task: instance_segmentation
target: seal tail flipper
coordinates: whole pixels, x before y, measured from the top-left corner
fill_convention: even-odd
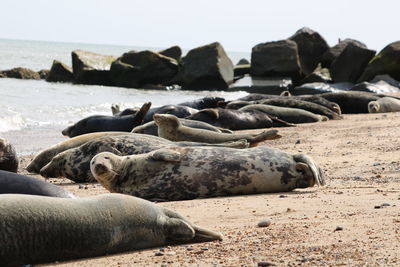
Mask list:
[[[290,123],[278,118],[278,117],[273,116],[269,116],[272,121],[273,128],[274,127],[295,127],[296,125],[292,123]]]
[[[195,146],[195,147],[200,146],[204,146],[211,147],[209,146],[216,147],[221,147],[236,148],[240,149],[247,148],[251,145],[250,144],[246,139],[240,139],[236,141],[231,141],[222,143],[218,143],[214,144],[197,142],[184,141],[176,142],[177,145],[182,147]]]
[[[279,133],[278,135],[278,130],[274,129],[272,130],[268,130],[253,136],[254,137],[247,141],[251,142],[250,143],[250,147],[258,146],[256,145],[259,143],[268,140],[273,140],[278,139],[282,137]]]
[[[112,104],[111,108],[112,114],[113,115],[114,115],[120,112],[121,110],[120,111],[120,106],[117,104]]]
[[[152,152],[149,156],[149,158],[155,161],[177,162],[180,162],[182,158],[182,154],[176,151],[163,148],[165,149],[159,149]]]
[[[133,115],[135,119],[135,122],[133,127],[132,128],[132,129],[137,126],[143,123],[145,117],[151,106],[151,102],[147,102],[143,104],[139,111],[134,114]]]
[[[325,177],[323,172],[321,168],[318,167],[312,159],[308,156],[304,154],[298,154],[293,156],[294,160],[297,162],[306,164],[308,168],[311,172],[313,178],[314,184],[317,184],[318,186],[322,186],[326,185]]]
[[[196,242],[204,242],[217,240],[221,240],[223,239],[223,235],[217,232],[206,229],[205,229],[198,226],[194,225],[192,226],[195,231],[195,236],[193,241]]]

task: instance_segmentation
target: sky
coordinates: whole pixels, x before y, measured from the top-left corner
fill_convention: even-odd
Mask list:
[[[321,0],[272,0],[199,0],[195,1],[185,0],[72,0],[1,0],[0,11],[0,38],[7,39],[37,40],[67,42],[126,45],[164,48],[176,45],[189,49],[217,41],[228,51],[250,52],[252,47],[260,43],[285,39],[289,37],[302,27],[306,26],[321,34],[332,47],[339,39],[352,38],[363,42],[371,49],[380,50],[389,43],[400,40],[400,0],[383,0],[379,1],[363,0],[337,0],[333,1]]]

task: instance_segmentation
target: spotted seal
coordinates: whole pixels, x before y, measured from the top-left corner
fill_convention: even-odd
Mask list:
[[[172,142],[163,138],[149,135],[137,134],[132,133],[123,135],[101,137],[87,142],[81,146],[66,150],[53,157],[50,162],[41,169],[40,173],[43,177],[48,178],[64,177],[76,182],[91,182],[95,181],[90,171],[90,160],[97,154],[105,151],[112,152],[119,155],[126,155],[146,153],[161,148],[176,146],[203,146],[207,144],[188,142]],[[211,146],[228,146],[238,148],[245,148],[249,145],[245,139],[237,142],[222,144],[214,144]]]
[[[66,198],[75,198],[75,196],[70,192],[61,187],[41,180],[33,177],[0,170],[0,194],[25,194],[46,196]]]
[[[72,148],[77,147],[91,140],[104,136],[111,136],[115,135],[128,134],[125,132],[95,132],[97,133],[92,133],[80,135],[63,141],[48,148],[41,150],[34,158],[29,164],[26,169],[28,172],[35,173],[39,173],[40,169],[48,163],[49,163],[54,156],[68,149]]]
[[[130,132],[134,127],[140,125],[143,121],[151,105],[150,101],[149,103],[144,104],[138,112],[134,114],[122,116],[114,116],[96,115],[87,117],[64,129],[61,133],[65,136],[72,137],[88,133],[96,132],[117,131]]]
[[[213,241],[222,239],[222,235],[216,232],[202,228],[191,223],[179,214],[169,209],[139,198],[120,194],[107,194],[91,197],[72,199],[52,198],[48,197],[10,194],[0,195],[0,212],[1,216],[0,231],[2,238],[0,245],[0,261],[3,266],[12,266],[50,262],[99,256],[133,250],[176,244]]]
[[[1,138],[0,139],[0,170],[4,170],[12,172],[16,172],[18,171],[19,161],[14,147],[8,140]]]
[[[264,146],[241,150],[226,148],[196,147],[179,147],[157,150],[149,153],[138,155],[118,156],[109,152],[104,152],[97,155],[91,160],[91,170],[95,178],[109,191],[132,195],[152,200],[169,201],[230,195],[249,194],[275,192],[290,191],[296,188],[302,188],[311,187],[317,184],[321,185],[325,184],[323,173],[316,165],[312,159],[304,154],[290,155],[280,150]]]
[[[158,127],[158,136],[165,138],[172,141],[188,141],[208,143],[219,143],[232,141],[236,141],[242,139],[246,139],[250,144],[250,146],[255,146],[259,143],[267,140],[271,140],[276,139],[281,137],[276,130],[272,130],[266,131],[256,134],[234,134],[218,133],[200,129],[196,129],[187,127],[182,125],[178,119],[178,118],[173,115],[167,114],[154,114],[154,120]]]
[[[389,97],[383,97],[375,101],[372,101],[368,103],[368,109],[369,113],[379,113],[392,112],[396,112],[400,111],[400,100],[395,98]]]

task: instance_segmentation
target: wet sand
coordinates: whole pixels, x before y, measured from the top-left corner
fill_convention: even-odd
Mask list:
[[[224,241],[156,248],[102,257],[52,264],[59,266],[254,266],[263,262],[267,266],[267,262],[281,266],[399,266],[400,262],[400,113],[345,115],[343,120],[298,125],[297,127],[279,128],[282,139],[262,143],[292,153],[305,153],[311,156],[325,172],[327,183],[326,187],[316,187],[275,194],[252,195],[160,203],[179,212],[195,224],[219,231],[224,235]],[[100,185],[91,184],[80,186],[65,179],[50,179],[54,183],[59,184],[81,197],[108,192]],[[21,164],[21,172],[26,173],[23,169],[31,160],[32,156],[23,156]],[[264,219],[270,219],[271,225],[264,228],[257,227],[257,223]]]

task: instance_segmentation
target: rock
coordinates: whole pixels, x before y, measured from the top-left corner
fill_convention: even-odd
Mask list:
[[[251,93],[269,94],[280,95],[283,91],[287,91],[292,86],[292,82],[290,78],[272,78],[255,77],[245,76],[245,77],[236,81],[229,89],[229,91],[245,91]]]
[[[332,63],[330,70],[331,76],[334,82],[348,82],[355,83],[363,72],[369,61],[373,58],[377,51],[367,49],[350,43],[346,47],[342,52]]]
[[[182,55],[182,51],[180,47],[178,46],[173,46],[164,50],[159,51],[158,53],[167,57],[175,59],[178,63],[180,60]]]
[[[39,73],[27,68],[26,68],[19,67],[8,70],[6,70],[2,71],[2,75],[3,74],[5,78],[27,79],[32,79],[39,80],[41,79]]]
[[[392,206],[388,203],[382,203],[381,206],[383,207],[387,207]]]
[[[257,225],[259,226],[257,227],[267,227],[271,225],[271,221],[268,219],[265,219],[261,220],[260,223],[259,221]]]
[[[246,65],[251,63],[247,60],[248,59],[243,58],[239,60],[236,64],[237,65]]]
[[[6,78],[5,73],[4,75],[2,71],[0,71],[0,78]]]
[[[396,93],[400,92],[400,88],[392,86],[386,82],[381,80],[381,81],[375,83],[363,82],[357,84],[349,90],[354,91],[360,91],[371,92],[380,94],[391,93]]]
[[[216,42],[193,49],[188,52],[186,56],[182,59],[181,64],[182,64],[181,73],[184,89],[195,90],[220,89],[227,89],[229,85],[233,82],[234,73],[233,68],[233,64],[220,43]]]
[[[342,231],[344,228],[341,226],[337,226],[335,229],[335,231]]]
[[[150,84],[155,85],[161,84],[168,85],[178,72],[178,64],[176,60],[148,50],[140,51],[141,52],[132,51],[125,53],[111,65],[110,78],[114,85],[119,86],[137,88]]]
[[[302,84],[319,82],[322,83],[331,83],[332,81],[329,69],[325,68],[321,68],[319,65],[314,71],[299,82],[300,86]]]
[[[372,80],[376,75],[385,74],[389,75],[396,80],[400,80],[400,41],[396,41],[386,46],[383,50],[370,61],[366,68],[364,72],[358,80],[359,82]]]
[[[293,95],[314,94],[317,94],[329,92],[334,92],[344,90],[350,90],[355,85],[352,83],[336,83],[330,84],[326,83],[314,82],[316,83],[311,83],[303,84],[300,86],[295,87],[292,91],[291,91]]]
[[[297,45],[295,41],[287,40],[263,43],[259,44],[252,48],[251,61],[251,76],[268,77],[290,77],[294,80],[299,80],[301,76],[301,71]]]
[[[72,57],[72,66],[74,79],[74,83],[82,84],[101,85],[111,85],[109,74],[111,63],[116,59],[112,56],[103,55],[87,51],[80,50],[76,50],[71,53]]]
[[[321,61],[321,66],[324,68],[330,68],[330,67],[332,63],[342,52],[346,47],[347,45],[351,43],[352,44],[363,48],[367,48],[367,46],[361,42],[358,41],[353,39],[344,39],[346,40],[339,41],[339,43],[332,47],[323,54]]]
[[[323,54],[329,49],[329,46],[323,37],[318,33],[309,28],[305,27],[297,31],[293,36],[292,35],[289,39],[296,42],[298,49],[299,58],[301,66],[302,72],[305,75],[309,75],[314,71],[321,59]]]
[[[265,261],[261,261],[257,263],[257,266],[260,267],[275,266],[276,266],[276,264],[271,262]]]
[[[234,77],[238,77],[243,76],[249,74],[250,74],[250,64],[243,64],[241,65],[235,65],[234,68]]]
[[[51,70],[45,69],[40,69],[42,70],[38,71],[38,73],[41,79],[46,79],[50,71]]]
[[[73,81],[73,77],[72,68],[71,68],[65,64],[57,60],[54,60],[52,66],[48,75],[46,79],[46,81],[51,82],[71,82]]]
[[[383,75],[378,75],[374,77],[375,78],[370,81],[372,83],[376,83],[380,81],[384,81],[392,86],[400,88],[400,82],[392,78],[391,76],[385,74]]]
[[[164,253],[160,251],[156,251],[158,252],[155,252],[154,256],[163,256],[164,254]]]

